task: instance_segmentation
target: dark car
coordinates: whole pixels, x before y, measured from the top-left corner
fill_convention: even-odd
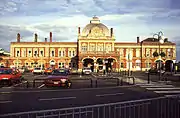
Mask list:
[[[148,73],[149,72],[151,74],[157,74],[161,72],[161,74],[164,74],[166,72],[163,70],[153,69],[149,69]]]
[[[72,85],[71,81],[69,80],[67,71],[64,69],[57,69],[53,70],[51,75],[46,78],[44,82],[45,86],[50,87],[54,86],[57,87],[61,87],[70,88]]]

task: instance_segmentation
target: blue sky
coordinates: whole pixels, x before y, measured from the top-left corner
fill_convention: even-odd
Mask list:
[[[0,41],[3,43],[0,43],[0,47],[9,50],[9,45],[11,41],[16,41],[16,35],[19,31],[21,33],[22,41],[33,41],[33,37],[34,33],[37,33],[39,37],[39,41],[43,41],[45,37],[49,37],[49,32],[52,31],[53,33],[53,41],[77,41],[77,27],[84,27],[94,15],[98,16],[102,22],[110,28],[113,26],[117,42],[124,42],[126,41],[131,42],[135,42],[138,35],[142,39],[150,37],[155,33],[159,31],[163,32],[165,37],[168,37],[170,41],[176,42],[178,46],[180,44],[179,40],[180,36],[180,2],[177,0],[0,0]],[[180,49],[177,45],[177,51],[178,49],[177,56],[178,60],[180,60],[180,56],[178,52],[180,52]]]

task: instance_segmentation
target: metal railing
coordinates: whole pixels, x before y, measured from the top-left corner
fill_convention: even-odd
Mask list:
[[[15,118],[180,118],[180,100],[179,96],[171,96],[167,97],[162,97],[147,99],[140,100],[136,100],[121,102],[105,104],[95,105],[86,106],[69,108],[55,109],[38,111],[34,111],[17,113],[12,113],[8,114],[0,115],[1,118],[10,118],[8,117]]]

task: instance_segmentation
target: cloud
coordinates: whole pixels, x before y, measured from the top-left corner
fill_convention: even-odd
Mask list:
[[[114,28],[115,35],[116,41],[121,42],[127,41],[130,42],[135,42],[138,35],[143,40],[144,38],[151,37],[155,33],[159,31],[163,31],[164,35],[169,38],[169,40],[177,42],[180,36],[179,34],[180,28],[178,27],[180,24],[180,9],[179,2],[176,0],[171,1],[169,0],[140,0],[136,1],[132,0],[127,0],[123,1],[117,0],[50,0],[52,1],[46,0],[0,0],[0,41],[6,39],[2,46],[2,47],[6,48],[11,41],[16,41],[16,34],[20,31],[23,41],[33,41],[33,34],[37,33],[39,37],[39,41],[44,41],[45,37],[49,38],[49,32],[53,32],[53,41],[77,41],[77,27],[84,28],[89,22],[93,15],[97,15],[100,19],[102,23],[108,26],[108,28]]]

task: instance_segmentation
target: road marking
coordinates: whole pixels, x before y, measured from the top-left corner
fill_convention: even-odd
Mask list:
[[[57,90],[50,89],[48,90],[41,90],[27,91],[10,91],[13,93],[30,93],[45,92],[62,92],[60,91],[64,92],[73,91],[78,91],[93,90],[108,89],[124,88],[135,87],[136,87],[136,85],[128,86],[130,85],[126,86],[122,86],[108,87],[94,88],[85,88],[75,89],[71,89]]]
[[[0,92],[0,94],[10,94],[12,92]]]
[[[95,95],[98,97],[110,96],[121,95],[125,93],[115,93],[113,94],[105,94]]]
[[[94,88],[83,88],[77,89],[79,88],[75,89],[60,89],[62,90],[58,89],[50,89],[42,90],[44,89],[40,90],[36,90],[32,91],[34,90],[32,89],[28,91],[29,90],[23,91],[9,91],[12,93],[33,93],[48,92],[61,92],[76,91],[83,91],[88,90],[86,91],[90,90],[88,91],[92,90],[96,90],[107,89],[125,88],[138,87],[135,85],[130,85],[132,86],[126,85],[128,86],[122,86],[108,87]]]
[[[77,97],[63,97],[59,98],[53,98],[41,99],[37,99],[40,101],[44,101],[57,100],[62,100],[75,99]]]
[[[156,93],[180,93],[180,91],[153,91]]]
[[[145,89],[152,90],[171,90],[180,89],[180,88],[174,88],[176,87],[172,88],[147,88]]]
[[[26,81],[13,85],[13,87],[18,87],[16,86],[21,85],[27,83],[27,81]]]
[[[38,87],[39,88],[41,88],[45,86],[45,84],[43,84]]]
[[[152,87],[156,88],[155,87],[157,88],[168,87],[175,87],[172,85],[146,85],[144,86],[139,86],[141,87],[148,88],[149,87],[154,88]]]
[[[11,101],[0,101],[0,104],[9,103],[13,102]]]
[[[11,87],[1,87],[5,89],[13,88],[13,86],[9,86]]]
[[[175,95],[165,95],[165,97],[171,97],[175,96]],[[180,98],[180,94],[176,94],[176,95],[176,97],[179,96]]]

